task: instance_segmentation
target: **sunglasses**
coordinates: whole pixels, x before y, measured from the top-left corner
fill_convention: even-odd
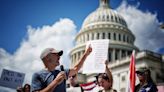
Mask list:
[[[109,80],[108,75],[105,73],[100,73],[98,76],[99,79],[100,77],[106,80]]]
[[[144,74],[144,72],[137,72],[137,75],[139,75],[143,76]]]

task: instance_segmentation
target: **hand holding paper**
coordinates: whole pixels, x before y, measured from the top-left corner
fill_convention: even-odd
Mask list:
[[[89,55],[92,51],[92,48],[90,44],[85,52],[85,55]]]
[[[106,59],[107,59],[108,54],[108,50],[109,40],[95,40],[87,42],[86,47],[88,47],[86,51],[86,53],[88,53],[90,54],[86,59],[83,66],[83,73],[88,73],[86,74],[91,73],[104,73],[105,71],[105,64],[104,64]],[[92,52],[93,53],[89,53],[91,50]],[[89,47],[92,46],[92,48]]]

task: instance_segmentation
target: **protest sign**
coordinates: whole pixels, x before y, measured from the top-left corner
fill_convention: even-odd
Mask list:
[[[11,88],[15,89],[19,86],[22,86],[24,80],[25,74],[23,73],[21,73],[9,70],[5,69],[3,69],[0,80],[0,86]]]

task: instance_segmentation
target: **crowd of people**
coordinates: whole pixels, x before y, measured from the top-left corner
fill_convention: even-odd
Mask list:
[[[89,46],[83,55],[79,60],[78,62],[73,68],[69,69],[62,69],[61,67],[61,70],[55,68],[60,65],[60,57],[62,56],[63,52],[62,50],[57,50],[53,48],[47,48],[41,53],[40,57],[43,62],[45,69],[41,70],[38,72],[34,73],[32,77],[32,81],[31,86],[29,84],[25,84],[24,87],[19,88],[18,87],[17,92],[30,92],[30,90],[33,92],[66,92],[66,81],[68,78],[71,85],[71,87],[79,87],[79,85],[77,82],[77,76],[76,76],[78,72],[79,71],[88,55],[92,52],[92,50],[91,46]],[[151,73],[149,69],[147,68],[139,68],[136,72],[138,78],[140,82],[135,88],[135,92],[158,92],[156,85],[153,81],[151,77]],[[110,62],[106,60],[105,64],[106,68],[106,72],[97,74],[96,79],[97,86],[93,89],[94,91],[92,92],[117,92],[117,90],[112,88],[113,84],[113,77],[110,69],[108,65],[109,65],[108,62]],[[82,90],[81,88],[81,92],[84,92],[83,88]]]

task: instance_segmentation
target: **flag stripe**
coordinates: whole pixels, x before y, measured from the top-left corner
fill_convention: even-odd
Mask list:
[[[96,88],[96,83],[94,82],[88,82],[90,83],[80,84],[80,85],[83,89],[83,90],[87,91],[92,90],[95,86]]]
[[[128,86],[127,92],[134,92],[135,88],[135,83],[136,79],[135,76],[136,78],[135,71],[135,51],[133,50],[130,61],[129,69],[130,71],[128,77],[129,75]]]

